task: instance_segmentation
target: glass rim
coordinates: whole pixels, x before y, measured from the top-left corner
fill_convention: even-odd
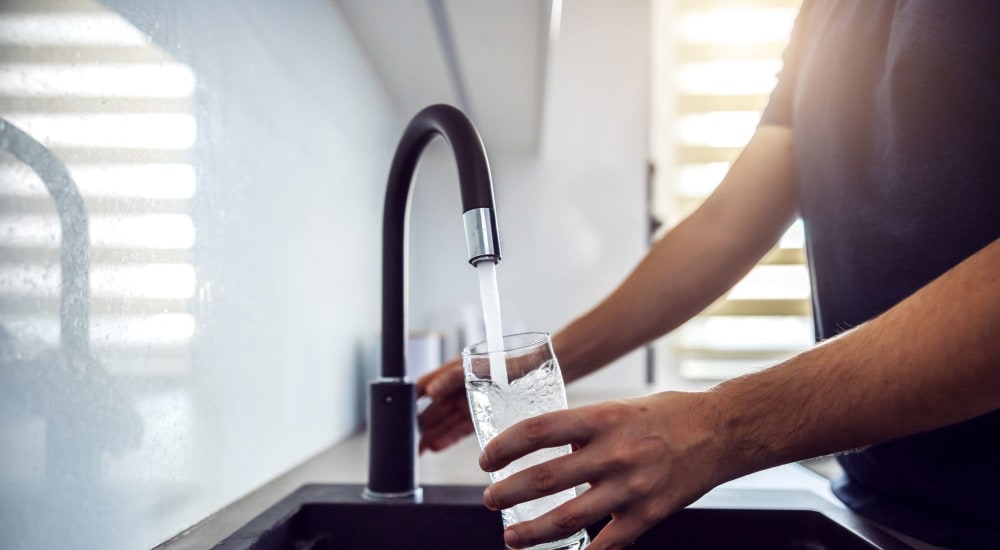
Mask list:
[[[490,353],[507,353],[514,352],[531,347],[536,346],[542,343],[550,340],[551,336],[550,332],[526,332],[510,334],[502,336],[505,343],[508,338],[530,336],[538,337],[527,342],[509,348],[505,347],[503,349],[492,352],[488,351],[476,352],[472,351],[475,347],[486,344],[486,339],[464,347],[461,351],[461,357],[488,357]]]

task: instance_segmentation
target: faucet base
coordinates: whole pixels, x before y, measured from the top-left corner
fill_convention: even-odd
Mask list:
[[[381,378],[370,383],[369,422],[369,482],[364,494],[368,498],[382,499],[391,498],[419,498],[420,489],[417,484],[416,461],[418,443],[416,417],[416,384],[402,378]]]
[[[362,499],[370,501],[390,501],[392,500],[401,501],[405,500],[406,502],[419,503],[423,502],[423,489],[420,487],[415,488],[414,490],[401,493],[379,493],[371,491],[367,486],[362,490]]]

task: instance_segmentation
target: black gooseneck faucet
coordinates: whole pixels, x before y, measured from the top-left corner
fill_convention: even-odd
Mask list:
[[[501,255],[496,219],[491,174],[484,146],[476,129],[461,111],[449,105],[434,105],[421,110],[408,124],[397,147],[389,175],[385,200],[383,227],[381,378],[371,382],[370,390],[369,433],[370,439],[368,484],[364,492],[365,498],[398,498],[419,500],[421,495],[416,473],[417,451],[416,384],[406,376],[407,288],[406,232],[412,180],[419,160],[427,144],[436,136],[442,136],[450,145],[456,161],[463,205],[463,214],[470,264],[475,265],[481,261],[499,262]]]

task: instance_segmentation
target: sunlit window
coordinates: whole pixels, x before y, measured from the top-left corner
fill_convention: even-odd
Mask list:
[[[790,34],[799,0],[720,0],[709,2],[682,0],[678,2],[655,2],[654,105],[657,123],[653,128],[655,172],[651,217],[666,230],[695,209],[720,183],[739,151],[752,136],[781,66],[781,55]],[[803,250],[805,238],[801,221],[796,221],[772,252],[720,301],[655,346],[656,369],[670,369],[689,379],[720,380],[774,363],[810,345],[813,335],[809,314],[810,288]]]

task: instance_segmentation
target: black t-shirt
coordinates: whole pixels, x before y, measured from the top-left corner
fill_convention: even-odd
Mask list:
[[[801,216],[805,221],[817,338],[826,339],[881,314],[952,267],[1000,237],[1000,0],[805,1],[795,26],[782,71],[761,123],[792,127]],[[874,446],[838,457],[847,475],[833,485],[837,495],[859,513],[928,542],[951,546],[1000,548],[1000,410],[960,424]]]

